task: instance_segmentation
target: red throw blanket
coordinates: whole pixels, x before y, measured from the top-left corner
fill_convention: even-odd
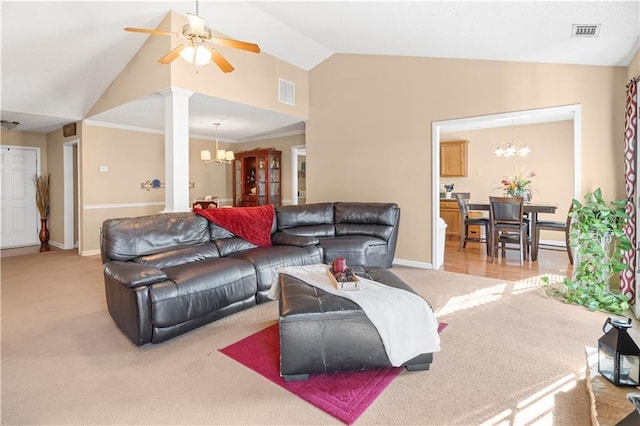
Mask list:
[[[271,246],[271,229],[273,224],[274,214],[274,207],[270,205],[254,207],[228,208],[202,209],[194,209],[195,213],[202,216],[239,237],[248,241],[260,247]]]

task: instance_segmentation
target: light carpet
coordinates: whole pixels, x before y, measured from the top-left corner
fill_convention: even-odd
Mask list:
[[[213,323],[162,344],[136,347],[119,331],[107,312],[100,260],[59,251],[1,259],[2,424],[341,424],[338,420],[275,385],[219,352],[223,348],[270,325],[277,319],[277,303],[263,304]],[[356,424],[470,425],[529,424],[589,425],[589,403],[584,380],[584,347],[595,345],[607,315],[550,299],[526,282],[515,283],[458,274],[394,266],[393,270],[433,305],[439,320],[449,324],[442,336],[442,351],[436,354],[430,370],[420,375],[402,371],[356,422]]]

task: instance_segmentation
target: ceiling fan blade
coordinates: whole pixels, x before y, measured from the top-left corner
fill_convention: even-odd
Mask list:
[[[170,63],[178,57],[180,53],[185,47],[184,45],[180,45],[172,50],[164,56],[158,61],[162,64],[168,64]]]
[[[128,27],[124,28],[125,31],[134,32],[145,33],[159,35],[180,35],[180,34],[169,32],[157,30],[147,29],[141,28]]]
[[[212,59],[215,64],[225,73],[233,72],[235,68],[216,50],[212,48],[210,48],[210,50],[212,54]]]
[[[226,38],[214,37],[214,42],[220,45],[243,50],[255,53],[260,53],[260,48],[257,44],[241,41]]]

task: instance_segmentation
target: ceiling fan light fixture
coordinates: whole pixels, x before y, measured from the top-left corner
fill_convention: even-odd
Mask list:
[[[212,30],[205,25],[205,20],[199,15],[198,6],[198,1],[196,0],[196,13],[187,13],[187,23],[183,25],[182,33],[171,32],[154,29],[150,29],[131,27],[124,27],[125,31],[139,33],[169,36],[179,36],[187,41],[171,50],[157,61],[161,64],[170,64],[180,56],[186,61],[191,64],[197,65],[205,65],[212,61],[223,73],[228,73],[234,71],[234,68],[214,46],[222,46],[241,50],[253,53],[260,53],[261,49],[257,44],[221,37],[213,37]]]
[[[196,45],[198,46],[189,45],[180,51],[180,55],[183,59],[189,63],[194,64],[198,66],[208,64],[211,60],[212,54],[210,50],[201,44]]]

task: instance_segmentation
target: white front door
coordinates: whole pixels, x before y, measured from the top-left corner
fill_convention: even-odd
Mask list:
[[[39,219],[35,199],[35,188],[32,180],[37,171],[37,148],[2,147],[0,154],[1,182],[1,215],[0,248],[6,248],[40,244],[38,233],[39,227]]]

